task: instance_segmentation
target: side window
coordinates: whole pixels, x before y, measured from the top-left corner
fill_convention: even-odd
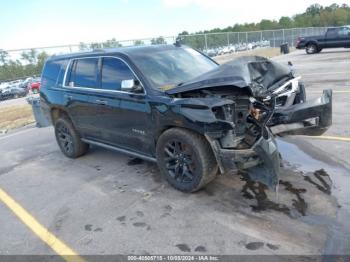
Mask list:
[[[340,37],[349,36],[350,36],[350,28],[346,27],[344,27],[340,29],[338,34],[339,34]]]
[[[62,63],[60,71],[58,75],[57,82],[58,85],[62,85],[63,80],[67,65],[68,65],[68,60],[63,60]]]
[[[330,28],[332,29],[328,29],[327,34],[327,38],[334,38],[338,36],[338,30],[335,28]]]
[[[122,61],[116,58],[114,58],[104,57],[102,63],[102,76],[101,87],[102,89],[113,90],[120,90],[121,88],[121,82],[124,80],[128,80],[133,79],[136,77],[134,75],[127,65]]]
[[[97,88],[98,87],[97,82],[97,74],[98,62],[98,58],[86,58],[82,59],[78,59],[74,60],[73,65],[72,63],[70,75],[68,83],[70,86],[79,87]]]
[[[60,71],[62,71],[62,65],[63,65],[65,61],[63,60],[58,60],[54,61],[47,61],[44,67],[42,74],[41,84],[44,85],[54,86],[60,74]]]

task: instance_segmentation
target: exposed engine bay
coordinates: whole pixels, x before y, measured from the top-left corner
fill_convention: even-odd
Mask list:
[[[214,101],[218,100],[225,103],[215,104],[217,103],[211,104],[211,109],[215,117],[214,119],[232,123],[233,129],[227,130],[224,136],[220,138],[220,143],[222,148],[231,149],[246,149],[251,147],[261,135],[267,135],[263,128],[271,117],[274,109],[274,105],[270,103],[265,104],[258,101],[251,97],[248,93],[243,90],[239,90],[234,92],[228,87],[221,87],[213,90],[209,89],[194,91],[184,94],[181,98],[202,98],[211,99]]]

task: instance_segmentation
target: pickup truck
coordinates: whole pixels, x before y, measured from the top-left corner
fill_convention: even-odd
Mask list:
[[[350,25],[346,26],[338,27],[328,28],[325,35],[318,36],[298,37],[296,45],[296,49],[305,49],[307,54],[313,54],[321,52],[322,49],[327,48],[350,48]]]

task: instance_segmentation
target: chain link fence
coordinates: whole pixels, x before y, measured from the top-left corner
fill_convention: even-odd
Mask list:
[[[197,49],[210,54],[215,49],[218,56],[221,52],[227,52],[228,47],[230,52],[234,52],[263,47],[278,47],[284,43],[288,43],[290,47],[294,47],[298,36],[320,35],[325,33],[326,27],[309,27],[307,28],[298,28],[274,30],[255,31],[245,32],[230,32],[218,33],[200,34],[182,35],[181,38],[183,43]],[[178,36],[172,36],[168,37],[162,37],[117,41],[113,39],[105,42],[95,43],[85,43],[55,46],[33,48],[10,50],[5,50],[8,54],[11,60],[21,59],[23,52],[29,52],[34,49],[36,53],[45,52],[50,55],[57,54],[61,54],[82,51],[87,51],[100,48],[112,48],[124,46],[163,44],[171,44],[175,42]],[[227,50],[221,50],[225,48]]]
[[[186,35],[182,37],[185,44],[209,53],[213,52],[213,49],[219,49],[219,55],[221,50],[226,47],[231,47],[230,51],[237,51],[250,50],[259,47],[279,47],[281,44],[288,43],[290,47],[294,47],[298,36],[302,36],[321,35],[325,33],[326,29],[325,27],[311,27],[307,28],[298,28],[274,30],[255,31],[245,32],[234,32],[216,33],[206,34]]]

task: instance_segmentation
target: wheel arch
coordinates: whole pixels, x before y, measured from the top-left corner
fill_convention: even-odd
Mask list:
[[[305,46],[307,47],[307,46],[312,44],[316,45],[317,49],[319,48],[319,44],[317,40],[309,40],[306,44]]]
[[[160,136],[166,131],[173,128],[177,128],[185,130],[192,132],[193,132],[202,136],[205,137],[204,135],[205,134],[198,131],[200,130],[182,126],[176,125],[166,125],[161,127],[157,130],[157,131],[154,138],[154,146],[156,147],[158,141]]]
[[[53,126],[57,120],[58,119],[61,117],[64,117],[68,119],[73,123],[73,122],[67,111],[59,107],[52,107],[50,111],[51,119]]]
[[[157,146],[157,144],[161,135],[168,130],[175,128],[181,129],[187,131],[197,134],[203,137],[206,142],[207,142],[211,149],[213,154],[215,155],[215,151],[212,144],[210,142],[205,134],[205,133],[200,132],[198,129],[195,129],[187,127],[174,125],[169,125],[165,126],[162,126],[164,127],[160,128],[155,137],[154,144],[154,148],[158,147]],[[218,159],[215,160],[218,161]]]

